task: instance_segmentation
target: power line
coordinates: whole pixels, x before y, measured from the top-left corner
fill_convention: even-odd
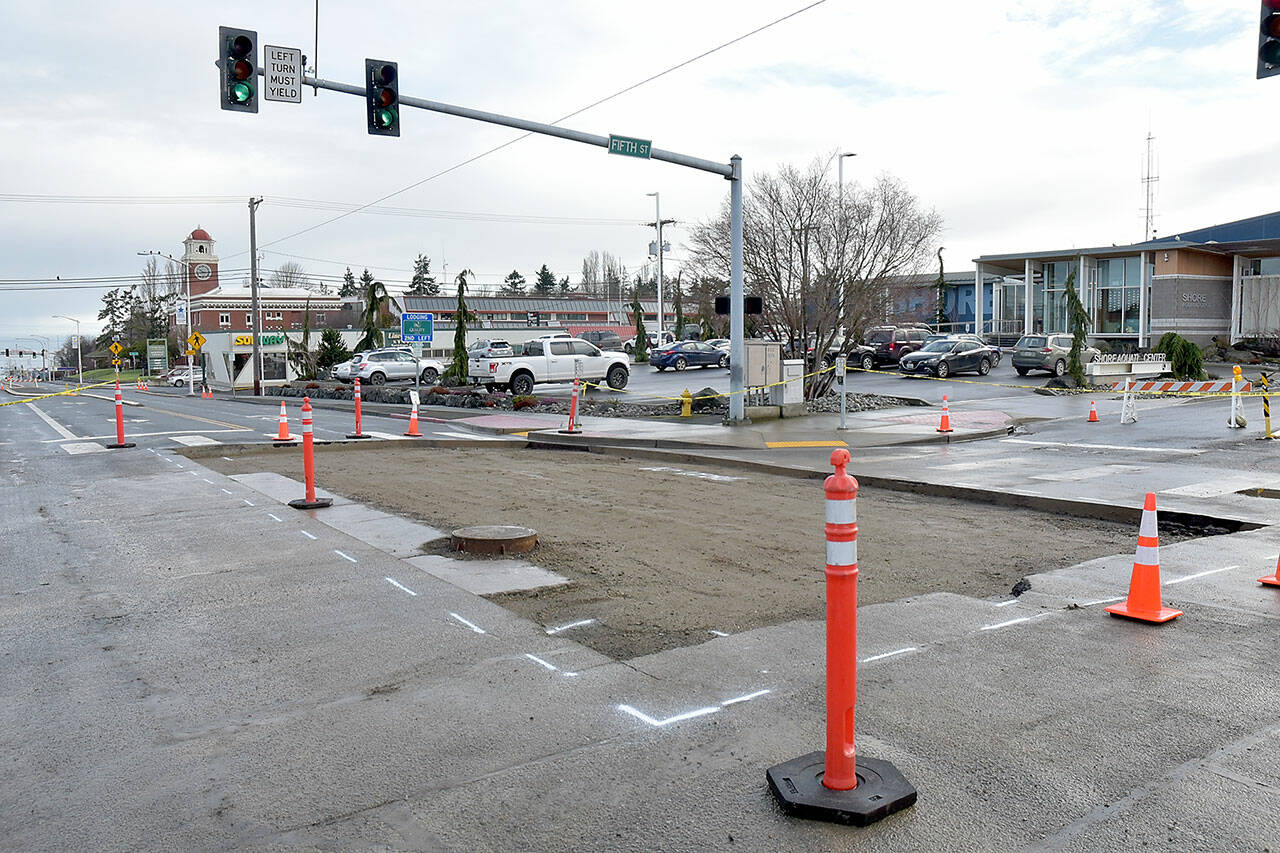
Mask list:
[[[823,4],[827,0],[816,0],[804,6],[664,70],[652,75],[550,122],[556,125],[693,63]],[[362,210],[366,209],[452,172],[536,134],[532,132],[526,132],[505,142],[365,204],[313,225],[264,244],[261,248],[278,244],[333,223]]]

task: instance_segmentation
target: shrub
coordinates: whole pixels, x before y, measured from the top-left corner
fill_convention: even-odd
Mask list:
[[[1156,351],[1164,353],[1171,363],[1171,368],[1175,378],[1185,380],[1197,380],[1203,378],[1203,354],[1198,346],[1173,332],[1163,334],[1156,346]]]
[[[428,390],[426,393],[444,395],[450,393],[449,389],[442,385],[437,384]]]
[[[527,408],[538,406],[538,401],[536,397],[532,395],[515,396],[512,401],[512,406],[513,410],[521,410]]]
[[[306,389],[316,389],[321,388],[319,384],[315,382],[308,382],[305,386]]]

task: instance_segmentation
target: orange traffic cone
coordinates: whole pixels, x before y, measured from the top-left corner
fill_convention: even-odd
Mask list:
[[[1100,422],[1097,414],[1095,401],[1091,401],[1090,413],[1087,422],[1090,423],[1096,423]]]
[[[1156,502],[1155,494],[1148,492],[1145,499],[1128,598],[1125,602],[1105,608],[1109,614],[1146,622],[1163,623],[1182,615],[1182,611],[1162,606],[1159,567]]]
[[[1273,575],[1264,577],[1258,578],[1258,582],[1265,585],[1275,586],[1280,587],[1280,560],[1278,560],[1277,568]]]
[[[403,435],[410,437],[423,437],[419,431],[418,422],[418,408],[416,402],[412,407],[408,430]]]
[[[948,402],[948,397],[944,394],[940,424],[936,431],[940,433],[949,433],[954,431],[950,426]]]
[[[279,424],[278,435],[272,440],[278,442],[292,442],[293,440],[289,433],[287,417],[286,402],[282,400],[280,405]]]

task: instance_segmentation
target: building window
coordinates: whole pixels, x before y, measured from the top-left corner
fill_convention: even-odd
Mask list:
[[[278,311],[269,311],[265,313],[266,321],[273,321],[280,322],[283,318],[282,312]]]
[[[325,315],[323,312],[315,313],[315,320],[318,325],[323,325],[325,321]]]
[[[230,327],[230,313],[229,312],[225,313],[219,313],[219,327]]]
[[[1095,329],[1098,334],[1137,334],[1139,330],[1141,273],[1141,256],[1103,259],[1098,262],[1098,284],[1095,319]]]
[[[251,313],[246,313],[245,318],[246,328],[253,328],[253,318]]]
[[[1274,257],[1258,258],[1252,259],[1249,270],[1248,275],[1280,275],[1280,258]]]
[[[557,322],[585,322],[587,319],[587,313],[557,313],[556,316]]]

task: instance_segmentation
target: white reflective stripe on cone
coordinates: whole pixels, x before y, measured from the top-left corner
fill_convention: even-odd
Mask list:
[[[1135,563],[1142,565],[1155,566],[1159,566],[1159,556],[1158,547],[1144,546],[1140,545],[1136,547],[1135,559]]]
[[[1141,519],[1140,526],[1139,535],[1146,537],[1156,537],[1158,525],[1156,512],[1152,511],[1148,512],[1144,511]]]
[[[856,500],[826,500],[825,522],[835,524],[850,524],[856,522]]]
[[[826,548],[826,564],[832,566],[851,566],[857,564],[857,545],[856,540],[847,542],[828,541]]]

